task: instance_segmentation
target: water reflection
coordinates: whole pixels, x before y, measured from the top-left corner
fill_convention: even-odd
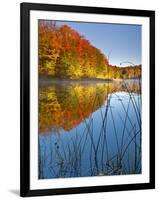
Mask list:
[[[126,83],[124,82],[97,83],[94,84],[90,83],[75,83],[77,82],[69,83],[56,84],[48,85],[44,85],[39,88],[39,133],[44,134],[50,131],[53,131],[53,133],[59,133],[60,129],[62,128],[67,131],[75,127],[79,124],[86,118],[100,107],[107,102],[108,96],[113,93],[123,91],[132,93],[140,93],[141,90],[140,85],[137,81],[130,81]]]
[[[91,82],[57,82],[49,84],[46,83],[40,84],[39,91],[39,178],[78,177],[85,176],[131,174],[141,173],[141,87],[140,80],[130,80],[130,81],[108,82],[110,83],[98,82],[93,83]]]

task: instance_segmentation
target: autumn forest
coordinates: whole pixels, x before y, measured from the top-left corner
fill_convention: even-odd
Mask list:
[[[39,61],[39,76],[44,77],[60,78],[69,79],[81,79],[85,78],[94,79],[124,79],[141,78],[141,65],[132,65],[124,67],[115,66],[111,65],[106,57],[101,51],[101,50],[92,45],[84,36],[82,36],[76,31],[67,25],[60,26],[56,25],[56,21],[49,21],[39,20],[39,25],[38,29],[39,37],[39,57],[38,55]]]
[[[141,46],[142,26],[131,24],[121,24],[101,23],[43,20],[38,20],[38,76],[39,80],[38,85],[38,178],[41,179],[83,177],[140,174],[142,173],[142,147],[141,149],[142,135],[141,122],[142,88],[141,73],[142,69],[141,62]],[[110,55],[109,50],[111,53],[111,47],[114,52]]]

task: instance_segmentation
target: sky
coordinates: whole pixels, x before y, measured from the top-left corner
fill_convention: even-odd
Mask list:
[[[99,23],[79,22],[57,21],[56,24],[60,26],[65,24],[71,27],[76,30],[79,34],[83,36],[88,40],[90,41],[92,45],[100,49],[103,54],[108,58],[109,55],[109,63],[113,65],[122,66],[127,66],[131,64],[129,63],[137,64],[141,64],[141,28],[143,28],[139,25],[131,25],[117,24]]]

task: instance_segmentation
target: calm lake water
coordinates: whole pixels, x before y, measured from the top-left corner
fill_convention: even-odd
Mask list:
[[[107,83],[103,82],[88,82],[84,81],[78,82],[73,81],[69,82],[40,83],[39,86],[39,179],[73,177],[96,176],[117,175],[124,174],[137,174],[141,173],[141,87],[140,80],[128,80],[126,81],[115,81]]]

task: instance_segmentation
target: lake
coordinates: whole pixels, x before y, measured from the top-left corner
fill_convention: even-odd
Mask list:
[[[142,170],[141,157],[141,80],[131,80],[115,81],[109,82],[87,81],[66,81],[44,82],[40,81],[39,86],[39,159],[38,163],[39,169],[39,179],[76,177],[97,176],[103,176],[131,174],[140,174]]]

